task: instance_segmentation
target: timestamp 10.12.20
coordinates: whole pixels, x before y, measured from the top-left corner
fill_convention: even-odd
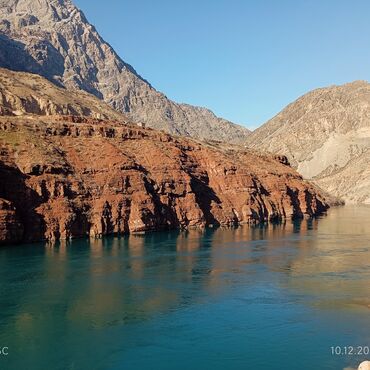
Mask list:
[[[368,346],[332,346],[331,348],[330,346],[331,353],[332,355],[336,355],[341,356],[341,355],[354,356],[366,356],[370,354],[370,347]]]

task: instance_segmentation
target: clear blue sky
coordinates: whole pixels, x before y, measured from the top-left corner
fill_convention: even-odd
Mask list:
[[[370,2],[366,0],[171,0],[107,0],[101,1],[75,0],[76,5],[82,9],[89,20],[115,49],[124,61],[129,63],[156,88],[175,101],[208,107],[220,116],[249,127],[256,127],[273,116],[286,105],[304,93],[314,88],[361,79],[369,80],[370,71]]]

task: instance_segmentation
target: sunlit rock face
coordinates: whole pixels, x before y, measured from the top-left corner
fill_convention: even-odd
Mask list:
[[[306,182],[292,169],[272,157],[232,148],[217,148],[146,129],[104,121],[100,123],[88,120],[71,122],[67,119],[50,117],[28,119],[24,117],[0,118],[1,155],[0,160],[0,197],[13,203],[24,228],[24,239],[29,240],[47,239],[54,240],[87,235],[93,236],[163,229],[198,227],[260,222],[295,217],[314,216],[325,211],[328,206],[315,188]]]
[[[288,106],[280,113],[254,132],[247,140],[247,146],[286,155],[291,163],[305,178],[314,180],[321,187],[332,195],[342,198],[348,203],[370,203],[370,129],[370,84],[365,81],[357,81],[345,85],[328,87],[315,90],[303,96]]]
[[[103,40],[95,28],[86,19],[83,13],[69,0],[56,1],[48,0],[35,1],[23,0],[16,1],[0,0],[0,67],[40,74],[57,84],[72,89],[84,90],[105,101],[115,109],[128,115],[131,120],[144,123],[151,127],[164,130],[170,133],[202,139],[219,140],[234,143],[243,143],[250,132],[245,128],[218,117],[207,109],[173,102],[163,94],[157,91],[130,66],[119,57],[108,43]]]
[[[91,95],[81,91],[69,91],[63,88],[59,88],[44,78],[40,76],[33,74],[12,71],[7,69],[0,68],[0,116],[22,116],[27,115],[48,116],[67,115],[83,117],[87,117],[90,119],[102,119],[120,121],[122,124],[131,122],[128,117],[116,111],[102,101]]]
[[[0,69],[0,109],[3,113],[0,117],[0,242],[47,239],[54,240],[85,236],[96,236],[164,229],[230,225],[318,215],[328,208],[326,201],[314,187],[304,181],[289,165],[284,156],[264,155],[254,151],[243,150],[238,146],[204,143],[137,126],[93,96],[73,93],[60,89],[40,76]]]

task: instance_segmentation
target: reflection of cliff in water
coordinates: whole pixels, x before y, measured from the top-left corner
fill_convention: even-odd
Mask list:
[[[369,269],[370,251],[369,208],[355,208],[332,209],[328,216],[318,220],[305,220],[276,225],[250,227],[246,226],[233,229],[197,230],[185,232],[155,233],[117,238],[109,238],[86,241],[80,240],[54,247],[16,247],[0,250],[0,267],[11,264],[11,260],[22,255],[21,261],[14,268],[13,275],[5,278],[13,283],[3,282],[2,308],[8,306],[6,289],[13,289],[11,295],[19,303],[14,308],[12,317],[2,317],[2,332],[22,333],[22,342],[27,343],[35,334],[36,327],[50,328],[44,333],[39,333],[40,338],[56,337],[62,333],[51,333],[55,312],[61,313],[67,322],[76,327],[95,328],[124,325],[149,319],[153,316],[184,308],[191,304],[207,302],[224,294],[232,294],[234,287],[255,287],[262,283],[274,284],[278,287],[312,296],[312,305],[321,306],[356,304],[357,308],[369,305],[370,281]],[[260,298],[268,298],[269,292],[260,292]],[[245,296],[245,304],[256,297]]]
[[[300,237],[296,244],[298,254],[287,263],[286,269],[289,277],[284,283],[286,288],[292,288],[303,293],[312,295],[312,304],[321,307],[335,307],[370,308],[370,207],[362,206],[349,206],[333,209],[317,223],[315,232],[302,232]]]
[[[155,233],[117,238],[93,239],[89,241],[79,240],[50,247],[36,246],[13,247],[8,249],[2,249],[0,255],[0,265],[8,265],[12,259],[23,254],[22,265],[14,271],[15,278],[19,280],[18,288],[12,295],[16,294],[18,304],[14,311],[15,325],[27,328],[31,335],[32,329],[42,322],[53,321],[53,310],[62,310],[67,320],[71,323],[96,327],[108,325],[123,324],[148,318],[153,314],[174,308],[178,309],[194,302],[201,301],[204,297],[224,291],[230,283],[230,276],[240,273],[253,274],[253,264],[270,262],[274,260],[264,255],[266,239],[274,246],[275,242],[294,231],[294,224],[289,224],[267,227],[263,226],[251,228],[246,226],[234,229],[196,230],[185,232]],[[6,305],[6,295],[3,295],[2,305]],[[28,272],[22,274],[22,269]]]

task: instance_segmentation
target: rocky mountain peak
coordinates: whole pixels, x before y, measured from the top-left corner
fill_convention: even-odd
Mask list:
[[[108,43],[103,40],[95,28],[87,20],[83,13],[69,0],[17,0],[8,1],[0,0],[0,67],[40,74],[53,82],[69,89],[80,89],[92,94],[106,102],[120,112],[128,114],[133,121],[143,122],[151,127],[164,130],[170,133],[193,137],[204,140],[212,139],[237,143],[242,143],[249,134],[247,129],[190,106],[184,106],[171,101],[163,94],[157,91],[130,66],[119,57]]]
[[[350,82],[343,85],[344,86],[351,86],[355,87],[366,86],[370,83],[369,82],[365,80],[357,80]]]
[[[2,0],[0,3],[0,7],[5,9],[9,15],[27,16],[28,15],[33,18],[38,16],[42,19],[48,18],[54,21],[59,21],[63,19],[69,18],[72,12],[78,12],[78,10],[73,4],[70,0],[34,0],[30,1],[26,0]]]

